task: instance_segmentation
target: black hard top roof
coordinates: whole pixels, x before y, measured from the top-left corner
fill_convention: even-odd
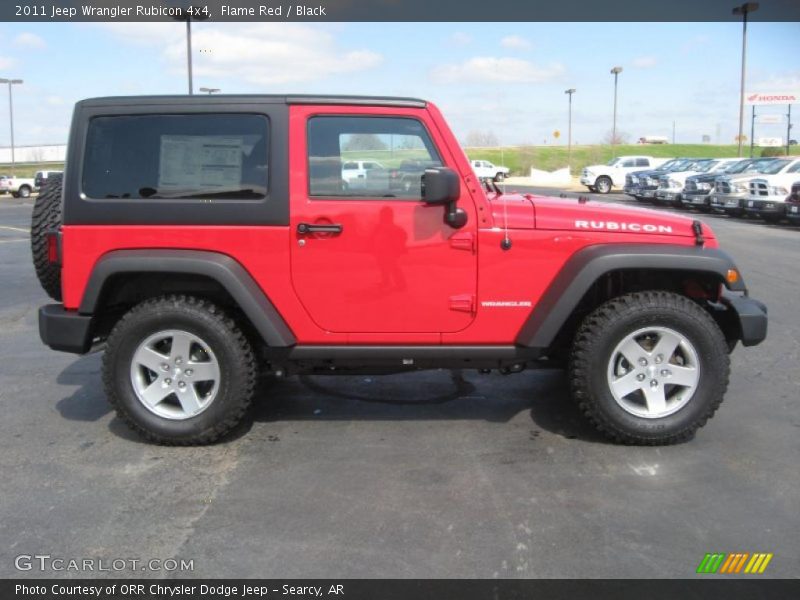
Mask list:
[[[353,105],[369,106],[410,107],[423,108],[427,106],[427,102],[421,99],[405,97],[342,95],[324,95],[306,94],[274,95],[196,94],[194,95],[164,95],[99,97],[82,100],[79,104],[93,106],[145,105],[150,104],[235,104],[239,103],[304,104]]]

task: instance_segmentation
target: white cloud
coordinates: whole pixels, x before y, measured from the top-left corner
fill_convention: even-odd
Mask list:
[[[452,64],[442,65],[433,69],[430,76],[435,82],[448,83],[490,81],[509,83],[539,83],[552,80],[560,76],[564,72],[564,68],[561,64],[555,63],[545,67],[536,65],[526,60],[508,57],[475,57],[458,64]]]
[[[754,91],[794,91],[800,89],[800,71],[793,73],[786,73],[773,75],[751,84],[748,83],[748,88]]]
[[[24,32],[16,36],[13,40],[13,45],[24,48],[33,49],[44,49],[47,45],[44,39],[32,33]]]
[[[470,44],[473,40],[472,36],[464,32],[455,32],[449,36],[449,42],[454,45],[460,46],[464,46]]]
[[[13,59],[6,57],[0,56],[0,69],[5,69],[9,68],[15,64],[15,62]]]
[[[193,28],[194,73],[197,78],[215,79],[215,83],[226,78],[238,79],[259,86],[304,82],[349,74],[373,68],[383,61],[381,54],[365,49],[342,49],[332,34],[322,29],[296,23],[258,23],[244,26],[238,23],[233,26],[226,24],[207,24]],[[185,38],[177,32],[173,23],[107,24],[108,29],[134,43],[162,45],[164,59],[177,70],[183,69],[186,58]]]
[[[530,42],[524,38],[520,36],[516,35],[509,35],[502,38],[500,42],[501,46],[511,49],[522,50],[530,48],[531,46]]]
[[[635,58],[632,62],[633,68],[646,69],[655,67],[657,63],[657,59],[652,56],[643,56]]]

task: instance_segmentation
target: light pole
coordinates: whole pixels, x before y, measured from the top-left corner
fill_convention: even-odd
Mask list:
[[[740,91],[739,124],[737,142],[738,140],[738,156],[742,157],[742,144],[744,109],[745,79],[746,59],[746,49],[747,15],[751,12],[756,11],[759,7],[759,3],[755,2],[748,2],[736,7],[732,9],[732,15],[742,15],[743,19],[742,48],[741,74]]]
[[[199,90],[201,92],[206,93],[210,95],[214,93],[218,93],[220,92],[220,88],[216,88],[200,87]]]
[[[610,73],[614,75],[614,99],[613,114],[612,137],[611,141],[612,145],[612,151],[615,146],[617,141],[616,136],[617,105],[617,98],[618,76],[624,69],[620,66],[616,66],[611,69]]]
[[[569,99],[568,102],[569,109],[568,107],[568,167],[571,173],[571,138],[572,116],[572,96],[577,90],[573,88],[565,90],[564,94],[568,94]]]
[[[0,84],[8,84],[9,102],[10,135],[11,145],[11,175],[15,177],[15,146],[14,139],[13,116],[13,106],[12,85],[23,84],[23,79],[14,79],[0,78]]]
[[[209,18],[203,12],[193,13],[193,7],[189,6],[188,8],[180,10],[177,15],[173,16],[174,20],[186,22],[187,61],[188,81],[188,87],[189,95],[193,95],[192,49],[191,26],[192,20],[198,21]]]

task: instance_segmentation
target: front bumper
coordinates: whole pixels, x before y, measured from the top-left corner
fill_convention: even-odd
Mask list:
[[[76,311],[68,311],[60,304],[50,304],[39,308],[39,331],[42,342],[54,350],[79,354],[83,354],[89,351],[92,345],[91,326],[91,316],[80,314]]]
[[[680,200],[681,196],[681,190],[671,189],[664,189],[660,188],[656,190],[655,196],[658,200],[667,202],[671,202],[675,201]]]
[[[747,296],[724,293],[720,299],[721,304],[733,313],[739,326],[741,343],[745,346],[752,346],[760,344],[766,338],[768,325],[767,308],[764,304]]]
[[[640,188],[639,192],[641,197],[651,199],[656,197],[657,188]]]
[[[791,221],[796,221],[800,220],[800,204],[792,203],[786,205],[786,217]]]
[[[682,200],[683,204],[694,206],[711,206],[711,196],[709,192],[700,192],[695,194],[687,193],[683,193]]]
[[[759,214],[776,214],[781,215],[785,214],[786,207],[785,204],[785,198],[781,197],[774,199],[766,199],[760,200],[747,199],[744,203],[744,208],[748,213]]]
[[[595,184],[596,178],[585,175],[582,175],[580,179],[580,183],[585,186],[594,186]]]

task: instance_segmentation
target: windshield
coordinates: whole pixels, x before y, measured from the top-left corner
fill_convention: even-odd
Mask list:
[[[678,172],[683,171],[688,169],[685,168],[690,165],[692,161],[687,159],[676,159],[674,163],[669,165],[669,167],[665,170],[669,172]]]
[[[710,161],[700,162],[694,164],[692,169],[700,173],[707,173],[716,166],[720,161],[711,160]]]
[[[622,160],[619,158],[612,158],[607,164],[606,162],[606,166],[613,166],[620,162]]]
[[[757,172],[769,175],[776,174],[779,172],[792,161],[784,159],[782,160],[776,160],[769,163]]]
[[[728,166],[724,168],[722,172],[729,174],[741,173],[754,167],[757,165],[758,161],[748,160],[741,160],[743,161],[732,162]]]

